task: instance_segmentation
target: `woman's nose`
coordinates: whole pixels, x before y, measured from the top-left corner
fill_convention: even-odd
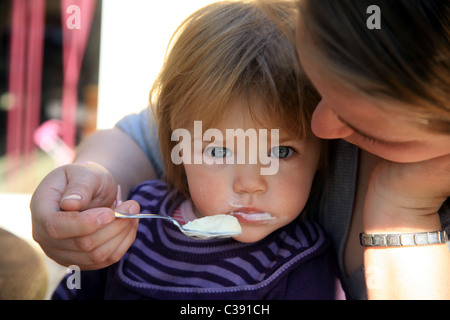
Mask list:
[[[263,193],[267,191],[268,186],[266,176],[261,175],[260,169],[260,165],[256,164],[244,164],[240,165],[236,165],[236,171],[233,183],[233,191],[239,194],[251,193]]]
[[[317,137],[325,139],[332,139],[345,138],[349,136],[355,132],[340,120],[337,114],[329,107],[322,100],[317,106],[312,116],[311,123],[311,127],[313,132]]]

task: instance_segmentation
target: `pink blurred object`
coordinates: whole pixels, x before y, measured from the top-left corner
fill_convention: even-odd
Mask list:
[[[7,124],[7,172],[11,173],[20,169],[22,156],[24,156],[25,164],[29,164],[36,147],[32,142],[34,130],[38,127],[40,120],[41,96],[42,71],[45,17],[45,0],[30,1],[26,0],[13,0],[12,5],[9,86],[8,90],[10,97]]]
[[[35,131],[34,136],[34,140],[37,145],[48,154],[52,157],[54,161],[56,166],[59,166],[70,163],[73,161],[75,154],[73,150],[61,139],[63,122],[59,120],[50,120],[45,122]]]
[[[65,129],[63,133],[62,138],[69,147],[74,148],[76,143],[76,118],[78,95],[78,84],[81,67],[84,54],[96,5],[96,0],[61,0],[61,9],[63,36],[63,62],[64,78],[62,108],[62,119]],[[80,23],[70,24],[75,21]]]

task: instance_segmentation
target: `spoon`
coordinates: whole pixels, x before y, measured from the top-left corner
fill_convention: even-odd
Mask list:
[[[179,229],[182,233],[189,237],[197,239],[201,239],[205,240],[207,239],[222,238],[234,237],[242,233],[242,231],[229,232],[211,231],[207,231],[192,229],[187,228],[179,223],[178,221],[173,218],[169,216],[165,216],[154,214],[144,214],[140,213],[136,214],[126,213],[115,210],[115,217],[120,218],[152,218],[168,220],[175,224]],[[116,209],[122,202],[121,197],[121,187],[122,186],[118,185],[117,190],[115,205]],[[200,220],[197,219],[193,221]]]
[[[207,231],[191,229],[187,229],[176,220],[170,216],[166,216],[155,214],[136,214],[126,213],[115,211],[115,216],[118,218],[143,218],[158,219],[162,219],[170,221],[177,226],[182,233],[189,237],[202,240],[218,238],[225,238],[238,236],[241,232],[240,231],[232,232]]]

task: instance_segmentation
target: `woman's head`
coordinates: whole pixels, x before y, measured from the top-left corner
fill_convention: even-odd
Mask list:
[[[423,160],[449,153],[450,137],[450,4],[446,1],[418,1],[414,0],[382,1],[349,0],[330,1],[299,0],[300,13],[297,32],[298,53],[304,69],[322,96],[322,100],[313,115],[312,126],[314,132],[322,138],[343,138],[373,153],[390,160],[406,162]],[[380,7],[381,29],[369,29],[365,24],[370,15],[366,10],[371,4]]]
[[[166,170],[166,180],[181,192],[187,193],[186,178],[182,166],[172,163],[171,152],[177,142],[171,141],[171,135],[174,130],[180,128],[192,129],[194,120],[202,120],[202,129],[207,130],[228,114],[230,107],[236,99],[248,102],[243,113],[248,112],[262,124],[286,128],[296,137],[305,138],[310,135],[310,117],[319,100],[317,93],[303,75],[296,54],[295,47],[292,42],[297,14],[296,4],[292,1],[263,1],[263,5],[256,1],[222,1],[207,6],[194,13],[183,22],[172,37],[164,65],[151,91],[150,98],[158,125],[161,150]],[[266,15],[270,10],[270,20]]]

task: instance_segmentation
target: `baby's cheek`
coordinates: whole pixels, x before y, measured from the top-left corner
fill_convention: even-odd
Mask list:
[[[191,187],[191,197],[194,204],[198,211],[204,216],[221,213],[223,214],[223,212],[219,209],[224,207],[223,203],[226,203],[223,197],[224,192],[220,188],[213,185],[208,186],[199,186],[193,191]]]
[[[311,185],[307,183],[302,183],[300,180],[292,183],[288,183],[281,185],[277,188],[276,198],[286,200],[279,204],[284,208],[284,210],[287,219],[288,218],[298,215],[298,213],[302,211],[307,201],[310,194]]]

